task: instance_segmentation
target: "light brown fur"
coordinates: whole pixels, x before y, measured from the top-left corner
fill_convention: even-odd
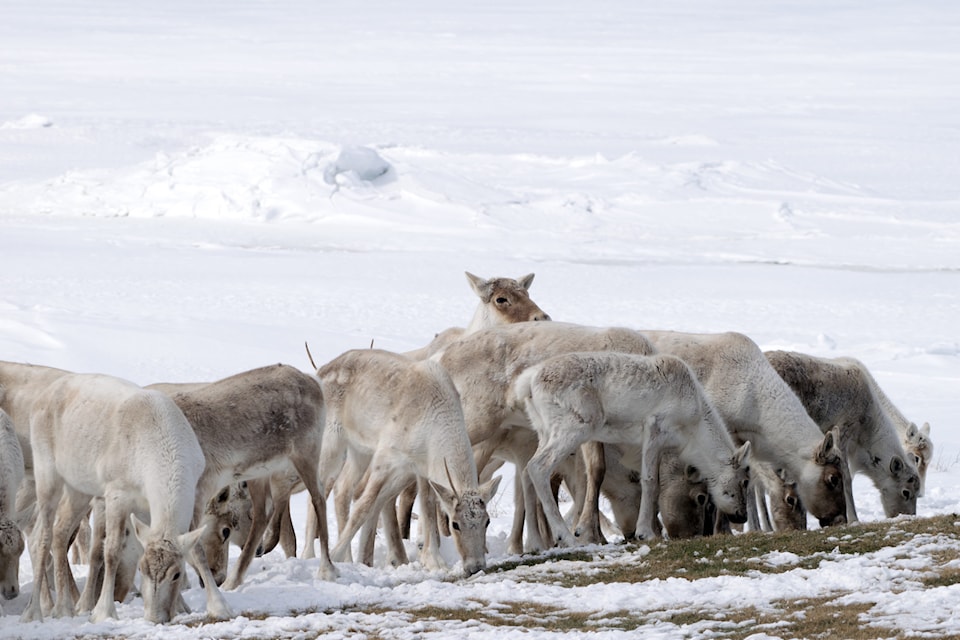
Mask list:
[[[530,427],[523,406],[513,394],[511,386],[516,377],[528,367],[552,356],[575,351],[618,351],[648,355],[654,351],[648,340],[636,331],[624,328],[601,328],[554,322],[526,322],[482,330],[450,344],[446,350],[434,357],[450,374],[460,394],[470,440],[476,445],[490,439],[496,440],[502,437],[503,429],[511,426]],[[585,542],[598,542],[602,539],[599,524],[599,496],[603,467],[602,448],[594,447],[589,451],[600,453],[587,458],[586,506],[573,532]],[[537,504],[536,493],[525,484],[524,506],[527,513],[528,534],[535,535],[538,527],[533,521],[536,511],[532,506]],[[494,454],[517,464],[519,471],[524,467],[528,458],[524,452],[504,448]],[[522,535],[515,528],[510,537],[515,545]],[[488,460],[478,457],[478,467],[482,469]]]
[[[344,485],[357,500],[346,522],[340,523],[340,537],[332,555],[345,560],[352,537],[366,522],[372,526],[385,504],[390,504],[410,481],[420,478],[422,527],[426,533],[420,559],[432,570],[441,566],[435,520],[434,493],[451,522],[465,572],[469,575],[485,567],[485,533],[489,520],[484,506],[496,490],[499,478],[481,488],[457,393],[446,372],[434,362],[412,360],[402,355],[374,349],[349,351],[320,367],[317,373],[327,401],[326,441],[320,464],[324,480],[343,473],[344,461],[351,460],[352,480]],[[393,562],[406,561],[401,549],[391,548]]]
[[[237,374],[219,381],[176,392],[171,396],[193,427],[208,463],[198,485],[198,494],[204,497],[194,517],[195,522],[201,521],[203,507],[211,497],[230,482],[242,479],[268,478],[272,473],[288,473],[294,469],[310,493],[313,507],[319,516],[321,552],[320,577],[333,580],[337,572],[329,558],[325,500],[317,473],[323,435],[324,399],[319,385],[313,377],[287,365],[273,365]],[[227,589],[238,587],[266,529],[265,495],[254,502],[253,522],[239,559],[224,584]]]

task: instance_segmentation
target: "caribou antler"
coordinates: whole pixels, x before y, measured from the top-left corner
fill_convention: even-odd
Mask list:
[[[445,470],[451,490],[456,494],[460,493],[459,492],[452,478],[446,459],[444,457],[444,464]]]
[[[311,365],[315,371],[318,369],[314,362],[308,346],[307,341],[305,341],[305,348]]]

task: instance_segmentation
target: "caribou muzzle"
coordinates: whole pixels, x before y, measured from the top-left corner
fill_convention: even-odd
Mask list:
[[[846,524],[847,520],[845,514],[840,514],[832,518],[820,518],[819,523],[821,527],[826,527],[830,526]]]

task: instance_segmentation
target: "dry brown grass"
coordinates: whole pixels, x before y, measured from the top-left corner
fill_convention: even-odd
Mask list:
[[[634,583],[680,577],[695,580],[730,575],[776,574],[801,569],[815,569],[825,560],[842,555],[866,554],[897,547],[910,539],[942,543],[931,545],[924,573],[917,581],[925,590],[960,583],[960,516],[947,515],[930,518],[910,518],[837,528],[781,533],[754,533],[679,541],[661,541],[647,547],[632,544],[597,547],[591,549],[533,555],[488,568],[488,578],[498,576],[519,582],[538,582],[571,589],[598,583]],[[844,593],[834,592],[806,598],[773,600],[761,610],[751,605],[711,611],[601,610],[571,611],[561,607],[517,598],[494,603],[472,598],[456,607],[414,605],[404,611],[366,606],[347,607],[338,613],[361,613],[371,618],[370,629],[364,624],[350,629],[350,635],[373,639],[394,637],[375,623],[387,617],[453,636],[466,625],[484,625],[497,629],[546,633],[616,630],[630,631],[669,625],[680,639],[704,637],[743,640],[757,633],[784,638],[870,640],[915,637],[909,630],[869,625],[872,602],[859,600],[856,604],[838,604]],[[768,564],[759,559],[774,552],[790,552],[800,558],[791,564]],[[924,633],[924,638],[953,636]],[[917,602],[921,602],[924,594],[917,592]],[[306,614],[334,612],[302,611]]]
[[[947,515],[930,518],[914,518],[800,532],[754,533],[679,541],[658,541],[644,554],[637,545],[608,546],[593,552],[579,551],[539,555],[495,566],[488,571],[517,581],[542,581],[568,588],[600,583],[634,583],[680,576],[692,580],[751,572],[778,573],[800,569],[814,569],[825,559],[838,553],[851,555],[872,553],[888,547],[895,547],[918,535],[960,540],[957,515]],[[658,623],[674,624],[683,637],[694,637],[702,632],[713,637],[741,640],[759,632],[786,638],[843,638],[854,640],[905,638],[909,629],[891,629],[869,625],[867,613],[874,604],[866,601],[853,605],[837,605],[838,592],[814,598],[776,600],[769,611],[760,611],[750,606],[718,612],[572,612],[541,604],[518,601],[497,604],[479,603],[477,608],[451,610],[440,607],[417,608],[408,612],[412,619],[437,621],[477,621],[491,626],[558,632],[576,630],[631,630]],[[960,568],[956,567],[960,551],[940,548],[930,554],[932,569],[921,581],[926,589],[960,583]],[[757,559],[777,551],[796,553],[800,561],[787,565],[770,565]],[[567,571],[557,570],[557,559],[574,563]],[[609,555],[620,555],[618,563],[603,563]],[[592,564],[590,572],[577,569],[579,563]]]

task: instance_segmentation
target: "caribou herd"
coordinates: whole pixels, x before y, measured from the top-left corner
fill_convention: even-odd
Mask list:
[[[608,500],[619,534],[630,540],[729,533],[737,526],[768,530],[806,527],[808,512],[822,527],[857,522],[851,475],[862,471],[876,486],[886,515],[914,514],[932,453],[929,424],[919,428],[899,412],[862,363],[851,358],[827,359],[783,351],[764,352],[742,333],[696,334],[556,323],[528,296],[533,277],[487,279],[466,275],[480,302],[467,328],[449,328],[421,349],[401,354],[371,348],[345,352],[308,375],[288,365],[272,365],[211,382],[139,385],[107,375],[75,373],[31,364],[0,362],[0,592],[6,600],[19,596],[19,557],[28,549],[35,579],[21,621],[86,614],[95,621],[116,617],[115,602],[132,594],[137,572],[146,620],[163,624],[188,609],[181,595],[190,565],[206,591],[206,614],[215,619],[234,615],[222,591],[239,587],[254,556],[280,543],[288,556],[297,552],[289,510],[290,494],[304,489],[310,494],[303,558],[320,551],[319,578],[337,581],[336,562],[351,562],[353,537],[359,532],[359,559],[370,565],[379,522],[393,566],[409,561],[403,544],[414,502],[419,502],[419,562],[432,571],[445,566],[439,552],[441,535],[453,537],[465,576],[486,568],[487,507],[500,485],[499,466],[510,461],[516,470],[514,523],[508,550],[515,553],[604,541],[601,495]],[[68,552],[91,566],[82,593],[74,579]],[[339,536],[329,548],[326,501],[333,492]],[[573,498],[573,509],[563,515],[556,494],[562,484]],[[230,542],[242,547],[241,556],[226,570]]]

